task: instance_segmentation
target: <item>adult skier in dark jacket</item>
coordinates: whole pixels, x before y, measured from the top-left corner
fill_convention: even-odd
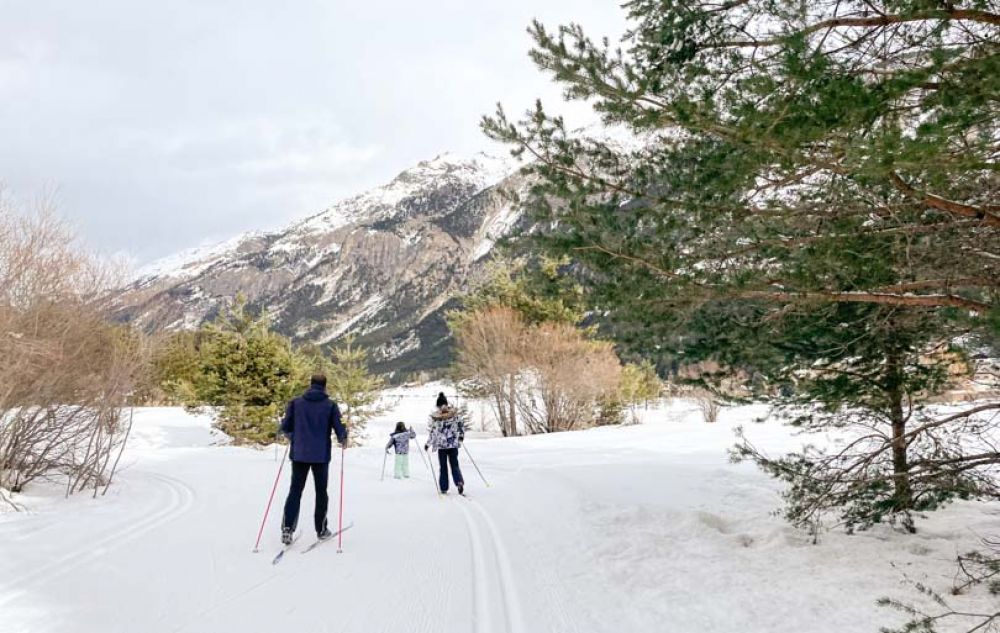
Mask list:
[[[301,498],[308,474],[312,470],[315,491],[315,504],[314,525],[318,538],[323,540],[332,536],[327,524],[328,493],[327,488],[332,449],[331,433],[335,431],[339,444],[346,445],[347,431],[341,421],[341,414],[337,405],[326,393],[326,377],[320,373],[312,376],[309,389],[301,396],[288,403],[280,430],[291,440],[290,457],[292,464],[292,477],[290,490],[285,505],[282,524],[282,543],[290,544],[297,526]]]

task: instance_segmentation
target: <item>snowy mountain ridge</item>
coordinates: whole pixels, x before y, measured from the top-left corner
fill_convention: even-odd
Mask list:
[[[270,237],[292,238],[295,234],[324,233],[351,223],[368,219],[391,219],[401,201],[418,196],[422,190],[431,189],[437,179],[458,173],[466,173],[469,181],[483,189],[498,183],[518,169],[518,164],[512,159],[492,156],[481,152],[467,158],[446,152],[430,160],[423,161],[399,174],[389,183],[336,202],[326,209],[278,231],[268,232],[253,230],[238,234],[222,241],[192,247],[156,260],[139,268],[134,277],[135,283],[164,277],[179,278],[195,276],[246,241]],[[293,240],[285,239],[286,244]]]
[[[121,295],[119,316],[149,330],[174,330],[194,327],[216,315],[223,304],[242,292],[253,307],[269,312],[277,329],[301,342],[328,343],[350,335],[372,348],[377,367],[384,372],[411,372],[442,367],[447,363],[449,342],[442,312],[483,266],[497,239],[512,229],[521,216],[506,194],[526,186],[515,161],[479,154],[467,158],[446,153],[406,169],[386,184],[335,203],[318,213],[272,232],[249,231],[215,245],[187,250],[145,266]]]
[[[139,268],[133,278],[133,282],[141,282],[145,280],[169,277],[178,278],[195,275],[202,271],[208,265],[243,241],[250,238],[265,235],[259,231],[249,231],[219,242],[201,245],[183,250],[153,261]]]

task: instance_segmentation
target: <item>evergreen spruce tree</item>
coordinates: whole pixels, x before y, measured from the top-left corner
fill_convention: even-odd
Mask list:
[[[503,306],[515,311],[530,324],[552,322],[579,325],[584,321],[586,314],[580,295],[580,286],[559,272],[566,260],[560,261],[542,257],[529,260],[506,261],[500,260],[491,265],[484,280],[473,291],[462,297],[462,308],[447,315],[449,323],[453,328],[460,323],[464,315],[486,307]]]
[[[199,368],[198,331],[181,331],[170,334],[159,343],[153,356],[153,379],[170,404],[184,404],[190,394],[185,392],[190,387]]]
[[[765,0],[722,2],[635,0],[624,4],[633,25],[621,48],[592,40],[575,24],[552,31],[534,24],[532,59],[564,86],[567,98],[591,101],[606,123],[631,130],[635,142],[623,143],[576,131],[538,104],[518,123],[501,111],[483,121],[484,132],[527,159],[536,184],[527,203],[535,229],[519,241],[526,250],[574,262],[563,270],[579,283],[584,303],[627,352],[690,362],[713,359],[727,371],[749,370],[761,397],[773,397],[789,420],[809,430],[852,425],[856,439],[827,454],[814,449],[773,461],[743,441],[735,451],[789,482],[786,516],[796,524],[813,526],[830,513],[850,529],[900,517],[912,530],[911,511],[933,509],[951,498],[995,493],[993,473],[1000,457],[987,440],[992,429],[975,416],[1000,408],[1000,403],[983,403],[943,417],[924,404],[947,386],[948,368],[970,340],[995,330],[1000,302],[1000,210],[996,161],[1000,124],[1000,13],[992,2],[939,3],[892,0],[805,3]]]
[[[254,316],[247,308],[246,299],[238,296],[236,302],[222,312],[216,320],[203,327],[197,334],[197,352],[192,366],[186,337],[176,341],[176,349],[165,358],[178,360],[165,388],[180,399],[188,409],[211,409],[220,429],[239,440],[261,443],[274,440],[278,421],[287,401],[299,393],[308,381],[308,368],[303,358],[296,353],[288,339],[270,330],[266,315]]]
[[[635,410],[637,406],[647,404],[661,396],[663,389],[663,383],[659,377],[652,362],[647,360],[639,363],[628,363],[623,367],[620,386],[617,392],[617,397],[623,405],[629,407],[632,421],[637,421]]]
[[[379,401],[380,393],[385,384],[381,377],[371,374],[368,367],[367,350],[357,346],[352,338],[348,339],[332,349],[332,359],[321,363],[323,370],[327,377],[327,389],[332,399],[337,402],[341,410],[344,423],[353,439],[363,437],[367,421],[380,413]]]

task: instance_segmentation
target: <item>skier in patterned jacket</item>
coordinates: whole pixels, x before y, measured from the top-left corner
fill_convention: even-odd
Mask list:
[[[416,432],[411,429],[407,429],[404,423],[401,421],[396,424],[395,430],[390,436],[389,440],[385,447],[387,454],[390,448],[394,448],[395,452],[394,473],[394,478],[398,479],[405,478],[409,478],[409,448],[410,440],[416,438]]]
[[[428,440],[424,448],[426,452],[432,446],[437,450],[440,468],[439,477],[441,494],[447,494],[449,486],[448,469],[450,465],[452,478],[459,493],[464,495],[464,482],[458,460],[459,448],[464,440],[464,424],[461,418],[453,408],[445,404],[435,410],[431,417]]]

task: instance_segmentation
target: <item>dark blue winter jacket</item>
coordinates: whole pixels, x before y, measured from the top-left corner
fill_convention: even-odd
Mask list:
[[[347,431],[341,421],[341,415],[337,404],[331,400],[323,388],[312,384],[303,395],[291,401],[287,406],[285,415],[281,423],[281,431],[291,440],[291,461],[307,463],[329,463],[331,459],[331,432],[335,432],[340,443],[345,444],[347,437]]]

